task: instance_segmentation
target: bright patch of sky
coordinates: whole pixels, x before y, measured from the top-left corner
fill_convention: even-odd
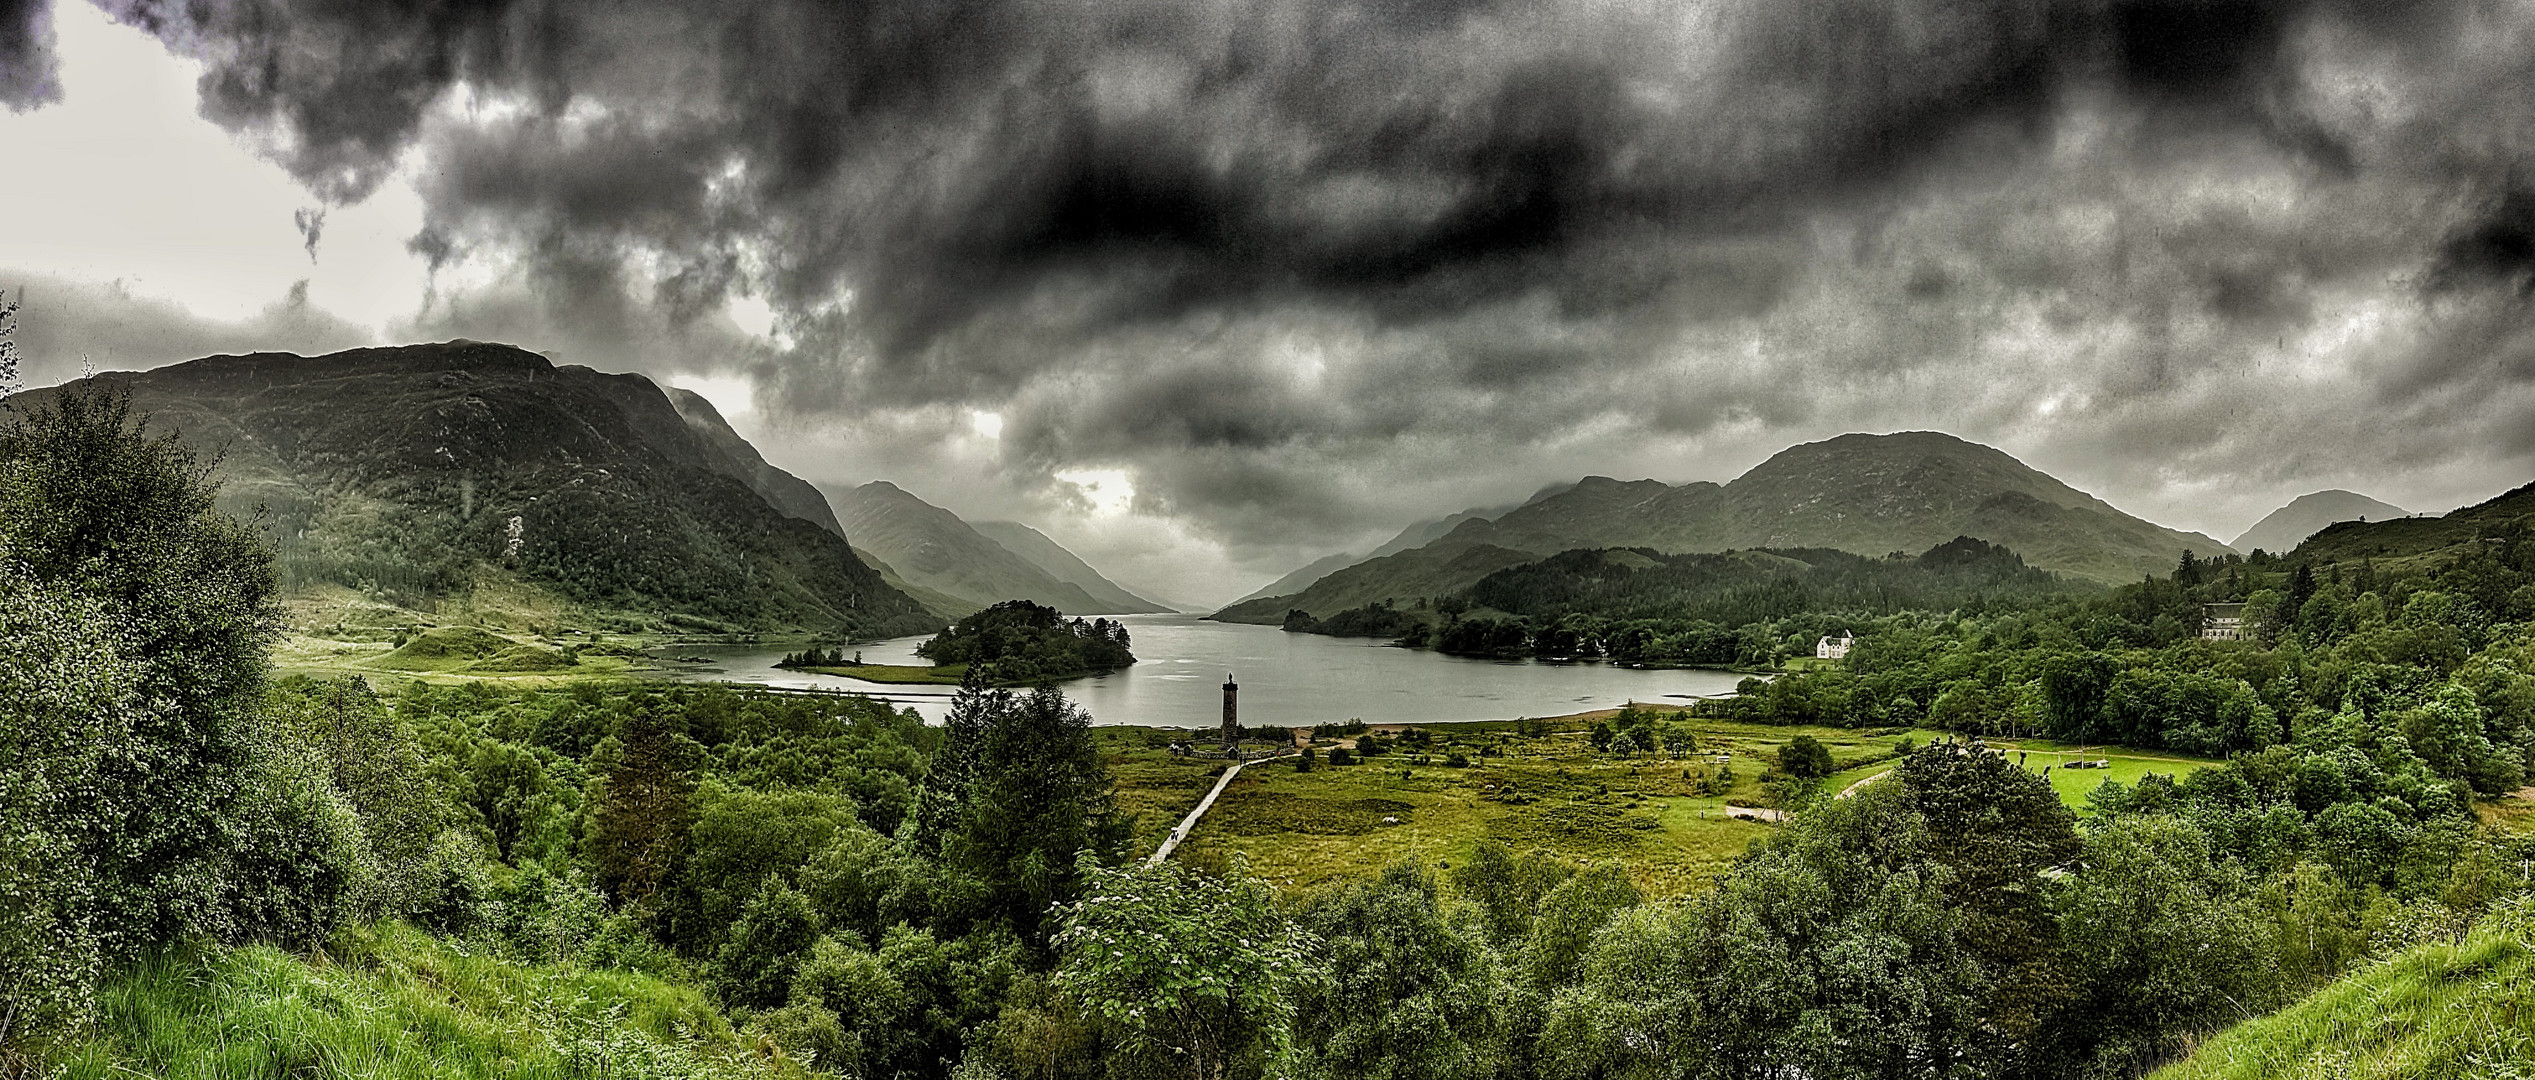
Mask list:
[[[322,208],[281,169],[197,113],[198,63],[171,56],[161,43],[81,2],[54,5],[63,100],[25,113],[0,112],[0,142],[10,166],[0,169],[0,212],[7,214],[6,239],[0,239],[0,268],[95,281],[118,281],[135,294],[170,300],[207,319],[244,319],[284,299],[297,281],[307,280],[309,303],[376,331],[415,310],[426,283],[426,267],[404,244],[420,227],[423,205],[410,183],[394,179],[358,206],[325,208],[313,259],[294,215]]]
[[[734,423],[755,411],[755,383],[745,375],[700,375],[683,373],[668,377],[670,386],[691,391],[708,400],[724,418]]]
[[[1136,491],[1124,470],[1115,469],[1064,470],[1055,474],[1056,479],[1074,486],[1081,498],[1097,516],[1119,516],[1130,512]]]

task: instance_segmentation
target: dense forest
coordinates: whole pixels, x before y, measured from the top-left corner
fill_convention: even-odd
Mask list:
[[[1009,685],[1115,670],[1136,663],[1126,626],[1110,619],[1068,619],[1055,609],[1024,600],[1010,600],[968,615],[917,647],[916,654],[938,665],[966,664],[987,671],[992,680]]]
[[[1892,776],[1841,799],[1785,788],[1794,816],[1694,896],[1646,897],[1618,864],[1576,864],[1483,842],[1466,856],[1283,897],[1239,866],[1139,861],[1085,713],[1057,691],[963,687],[943,728],[857,697],[585,683],[560,691],[270,679],[272,561],[254,535],[219,513],[183,447],[140,437],[117,402],[72,396],[0,428],[0,755],[0,1073],[170,1073],[174,1056],[212,1055],[198,1074],[276,1076],[351,1071],[309,1046],[359,1021],[345,979],[413,979],[420,1006],[459,1001],[461,977],[577,989],[477,1070],[440,1060],[383,1075],[510,1074],[516,1058],[555,1062],[538,1075],[1135,1078],[1818,1078],[2132,1075],[2411,945],[2529,929],[2528,843],[2479,821],[2472,795],[2522,783],[2535,690],[2527,548],[2513,536],[2428,572],[2185,561],[2170,578],[1995,612],[1930,611],[1853,620],[1860,646],[1845,663],[1756,685],[1732,710],[1757,721],[1935,725],[1965,736],[1909,749]],[[1970,737],[2031,729],[2233,754],[2185,781],[2105,787],[2080,819],[2038,778]],[[222,1017],[190,1039],[151,1040],[199,1013],[142,1004],[187,1000],[243,963],[265,981],[233,1007],[262,1008],[294,955],[332,981],[294,1028]],[[2454,1042],[2444,1076],[2498,1076],[2523,1064],[2522,1030]],[[670,1022],[587,1004],[640,986],[710,1001]],[[2242,597],[2254,614],[2252,641],[2198,641],[2200,603]],[[1736,627],[1774,648],[1838,611]],[[379,1037],[464,1040],[457,1024]]]

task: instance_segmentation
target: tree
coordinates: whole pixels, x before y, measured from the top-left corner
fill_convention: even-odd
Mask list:
[[[241,922],[239,905],[258,884],[227,869],[240,854],[242,797],[250,787],[254,711],[262,704],[267,671],[266,648],[278,623],[271,556],[250,529],[216,510],[206,468],[174,436],[150,437],[121,393],[71,391],[28,408],[0,431],[0,560],[9,566],[13,591],[41,585],[52,604],[112,627],[133,700],[149,704],[127,713],[99,758],[74,830],[98,877],[93,921],[107,955],[122,956],[196,932],[232,937],[255,930]]]
[[[702,747],[686,735],[679,718],[656,696],[632,702],[621,735],[593,752],[593,765],[605,769],[586,829],[583,846],[599,887],[618,903],[648,909],[653,898],[668,886],[681,860],[694,815],[695,765],[703,758]]]
[[[21,370],[21,350],[15,338],[20,303],[6,299],[5,292],[0,292],[0,398],[12,395],[23,389],[23,378]]]
[[[1052,941],[1059,957],[1053,984],[1075,1007],[1096,1017],[1126,1049],[1169,1075],[1220,1080],[1240,1063],[1272,1057],[1288,1044],[1302,986],[1316,977],[1313,937],[1278,913],[1267,885],[1252,877],[1215,878],[1172,863],[1109,870],[1087,860],[1080,867],[1086,886],[1082,899],[1059,906],[1061,929]]]
[[[2068,992],[2055,963],[2058,923],[2048,904],[2049,873],[2073,863],[2083,851],[2074,816],[2044,779],[1993,752],[1967,748],[1958,743],[1935,743],[1906,754],[1895,776],[1927,830],[1925,856],[1947,869],[1955,885],[1950,895],[1963,919],[1963,942],[1988,988],[1980,1005],[1981,1027],[2013,1045],[2030,1041],[2044,1014]],[[2011,1047],[1997,1050],[2002,1057],[2019,1052]]]
[[[2236,871],[2213,859],[2208,837],[2187,823],[2165,816],[2124,817],[2087,837],[2083,871],[2056,890],[2053,898],[2071,992],[2045,1021],[2043,1034],[2032,1043],[2040,1069],[2071,1074],[2090,1067],[2093,1075],[2129,1075],[2169,1056],[2189,1035],[2259,1014],[2273,1005],[2278,982],[2248,893]]]
[[[1080,885],[1077,855],[1088,850],[1104,861],[1117,859],[1127,843],[1127,822],[1115,809],[1111,776],[1090,730],[1090,716],[1050,686],[1025,694],[979,686],[972,679],[956,696],[935,770],[919,800],[918,844],[934,843],[946,865],[977,879],[992,898],[991,912],[1032,942],[1043,940],[1050,906],[1075,897]]]
[[[1762,840],[1701,904],[1697,954],[1684,965],[1696,973],[1701,1024],[1696,1044],[1720,1075],[1898,1076],[2007,1075],[1981,1066],[2001,1056],[1980,1018],[1988,983],[1964,940],[1952,873],[1927,857],[1930,830],[1903,783],[1871,784],[1852,798],[1828,801]]]
[[[535,754],[514,744],[495,740],[479,748],[469,762],[470,784],[464,796],[483,823],[493,843],[496,857],[508,863],[514,858],[514,849],[536,824],[551,785]]]
[[[1709,1021],[1701,993],[1702,926],[1699,909],[1686,903],[1649,904],[1617,913],[1595,937],[1576,983],[1553,995],[1536,1047],[1542,1075],[1550,1080],[1644,1080],[1705,1075]]]
[[[1831,774],[1835,770],[1830,751],[1812,736],[1799,734],[1778,749],[1777,760],[1780,771],[1800,779],[1817,780]]]
[[[1592,938],[1615,913],[1640,903],[1644,899],[1622,865],[1602,862],[1565,878],[1540,898],[1527,937],[1515,957],[1522,982],[1527,987],[1544,994],[1572,981]]]
[[[1342,1080],[1373,1076],[1405,1080],[1444,1080],[1485,1074],[1499,1053],[1493,997],[1501,988],[1501,978],[1483,938],[1465,933],[1444,917],[1434,879],[1412,865],[1399,863],[1376,880],[1338,883],[1306,899],[1296,921],[1321,940],[1320,961],[1327,980],[1305,983],[1298,994],[1297,1027],[1314,1035],[1294,1048],[1297,1075]]]
[[[814,909],[803,895],[787,886],[781,879],[769,874],[740,911],[725,940],[714,954],[714,985],[723,1003],[736,1008],[763,1009],[781,1005],[789,995],[796,968],[812,948],[820,929]]]

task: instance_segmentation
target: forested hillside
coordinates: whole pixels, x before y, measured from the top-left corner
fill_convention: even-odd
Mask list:
[[[746,448],[711,416],[700,432],[653,383],[637,375],[605,375],[504,345],[454,342],[303,357],[285,354],[214,357],[145,372],[111,374],[10,399],[21,410],[102,387],[130,394],[133,408],[219,465],[220,508],[245,521],[262,512],[285,592],[342,585],[396,605],[427,610],[493,576],[511,575],[586,610],[650,617],[679,614],[720,624],[880,636],[919,632],[941,623],[863,564],[812,504]],[[780,510],[755,488],[793,496]]]
[[[2446,561],[2473,547],[2520,542],[2535,524],[2535,484],[2530,484],[2436,518],[2408,518],[2374,521],[2343,521],[2323,528],[2297,548],[2298,557],[2317,562],[2384,561],[2397,564]]]

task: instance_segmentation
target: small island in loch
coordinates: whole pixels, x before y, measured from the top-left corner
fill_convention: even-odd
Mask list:
[[[788,654],[776,666],[888,684],[961,684],[971,666],[985,665],[986,683],[997,686],[1027,686],[1112,672],[1136,663],[1126,626],[1108,618],[1069,618],[1056,609],[1026,600],[1009,600],[968,615],[917,647],[917,655],[932,662],[930,666],[861,664],[859,652],[849,661],[841,648],[823,651],[815,645],[798,654]]]

